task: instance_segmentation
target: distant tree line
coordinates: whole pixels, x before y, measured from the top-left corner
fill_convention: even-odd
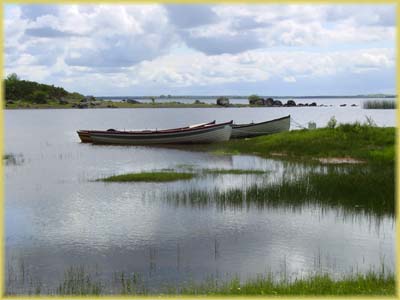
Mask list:
[[[60,87],[56,87],[52,85],[41,84],[33,81],[21,80],[15,73],[11,73],[5,80],[5,97],[6,101],[15,101],[20,100],[35,103],[46,103],[52,100],[60,100],[65,97],[72,98],[83,98],[84,96],[77,93],[69,93],[64,89]]]

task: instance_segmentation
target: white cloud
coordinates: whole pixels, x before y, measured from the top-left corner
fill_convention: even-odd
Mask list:
[[[150,61],[146,61],[126,69],[124,73],[111,73],[99,75],[96,79],[108,86],[126,88],[138,86],[158,86],[176,88],[233,83],[265,82],[273,78],[282,78],[282,81],[290,83],[298,82],[298,78],[311,80],[317,82],[321,78],[343,74],[352,74],[385,68],[393,68],[395,64],[393,49],[365,49],[345,52],[313,53],[301,52],[282,52],[268,53],[257,51],[249,51],[245,53],[234,55],[227,55],[207,56],[199,52],[194,52],[183,55],[169,54]],[[72,78],[77,73],[71,73]]]
[[[283,78],[284,81],[290,83],[294,83],[296,82],[296,78],[293,76],[287,76]]]
[[[64,82],[69,89],[78,90],[86,85],[95,88],[125,88],[143,86],[155,87],[160,86],[185,87],[235,83],[252,83],[274,80],[297,84],[307,78],[322,78],[344,73],[356,75],[394,68],[395,9],[393,5],[233,5],[163,5],[12,5],[6,9],[5,25],[6,73],[15,72],[25,79]],[[382,43],[382,49],[375,48]]]
[[[322,46],[331,46],[339,43],[356,44],[362,42],[372,42],[393,40],[395,36],[395,29],[394,25],[395,11],[394,6],[354,6],[338,5],[334,6],[326,5],[244,5],[214,5],[209,10],[209,14],[213,14],[212,21],[205,18],[205,22],[193,27],[184,26],[180,28],[179,34],[188,46],[211,55],[227,53],[238,53],[257,48],[283,46],[287,47]],[[190,6],[180,6],[180,13],[186,17],[192,15],[193,11]],[[220,18],[215,20],[215,14]]]

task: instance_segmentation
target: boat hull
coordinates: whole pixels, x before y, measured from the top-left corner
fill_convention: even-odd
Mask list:
[[[219,125],[205,127],[201,127],[180,132],[176,131],[166,132],[139,133],[136,134],[132,133],[125,133],[121,132],[115,133],[91,133],[90,135],[91,139],[94,144],[109,144],[132,145],[164,144],[198,144],[220,142],[229,140],[231,135],[232,129],[230,124]]]
[[[110,131],[115,132],[119,132],[118,130],[110,129],[106,131],[96,130],[78,130],[77,133],[82,143],[92,143],[93,141],[91,137],[92,134],[97,133],[109,133]],[[160,132],[166,131],[177,130],[191,129],[215,124],[215,120],[210,122],[206,123],[197,124],[179,128],[170,129],[164,130],[160,130]],[[124,130],[124,133],[135,133],[134,131],[130,131],[126,132]],[[141,132],[136,131],[136,133],[143,133],[143,131]],[[148,132],[153,131],[151,130],[147,130]]]
[[[82,143],[91,143],[92,141],[90,136],[90,132],[86,130],[81,130],[77,132],[80,139]]]
[[[259,136],[272,134],[287,131],[289,131],[290,127],[290,115],[285,117],[264,122],[259,123],[247,124],[232,124],[232,132],[231,137],[232,139],[243,138],[247,138]]]

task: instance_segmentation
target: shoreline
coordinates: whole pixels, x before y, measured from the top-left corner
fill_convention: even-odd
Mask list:
[[[132,103],[121,101],[120,102],[99,100],[93,101],[79,101],[61,102],[53,101],[41,104],[24,101],[18,100],[20,101],[7,101],[3,106],[3,110],[32,109],[104,109],[109,108],[113,109],[118,108],[194,108],[245,108],[249,107],[258,108],[276,108],[293,107],[297,108],[312,107],[342,107],[361,108],[359,104],[352,103],[336,105],[330,104],[317,104],[316,102],[308,103],[296,103],[292,100],[291,104],[279,102],[279,104],[274,104],[270,105],[264,104],[256,104],[228,103],[223,105],[214,103],[193,103],[171,102],[139,103]]]
[[[214,104],[153,104],[143,104],[121,105],[114,103],[109,106],[105,106],[81,107],[73,107],[70,105],[48,105],[32,104],[21,106],[3,106],[3,110],[26,110],[49,109],[85,109],[83,110],[92,109],[131,109],[150,108],[154,109],[163,108],[304,108],[327,107],[336,107],[332,105],[319,105],[311,106],[313,105],[295,106],[261,106],[245,104],[232,104],[228,106],[222,106]],[[358,104],[354,106],[348,105],[347,107],[355,108],[359,108]]]

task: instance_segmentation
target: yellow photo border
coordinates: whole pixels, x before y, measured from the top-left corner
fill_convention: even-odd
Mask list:
[[[167,4],[272,4],[342,4],[346,5],[357,4],[361,5],[366,4],[394,4],[396,7],[396,51],[395,55],[396,59],[396,98],[397,102],[400,89],[400,62],[398,57],[400,46],[400,35],[398,27],[400,12],[400,3],[395,0],[353,0],[349,1],[343,0],[284,0],[282,1],[276,0],[190,0],[186,1],[182,0],[140,0],[136,1],[132,0],[118,0],[114,1],[106,0],[68,0],[64,1],[36,0],[17,0],[11,1],[3,0],[0,9],[0,32],[0,67],[2,78],[0,86],[1,103],[0,116],[0,153],[4,155],[4,101],[5,97],[4,88],[4,43],[5,39],[4,32],[4,5],[11,4],[46,4],[50,5],[65,4],[152,4],[156,3]],[[395,296],[298,296],[203,296],[165,295],[131,296],[123,296],[119,295],[113,296],[25,296],[5,296],[5,253],[4,230],[4,162],[2,158],[0,165],[0,171],[3,184],[0,185],[0,218],[1,222],[0,231],[0,299],[70,299],[78,300],[97,299],[111,300],[118,299],[133,299],[137,300],[146,299],[177,299],[184,300],[205,298],[210,299],[233,299],[237,300],[248,299],[314,299],[355,299],[359,300],[384,299],[400,299],[399,295],[400,283],[399,278],[397,275],[400,268],[399,244],[398,234],[400,231],[399,219],[395,220],[396,242],[395,256],[396,256],[395,270],[396,292]],[[399,187],[399,162],[400,156],[399,151],[396,151],[396,178],[395,177],[396,191],[395,195],[396,203],[396,217],[400,216]],[[396,127],[398,129],[400,113],[399,105],[397,105],[396,112]],[[396,129],[396,150],[399,148],[400,132]]]

